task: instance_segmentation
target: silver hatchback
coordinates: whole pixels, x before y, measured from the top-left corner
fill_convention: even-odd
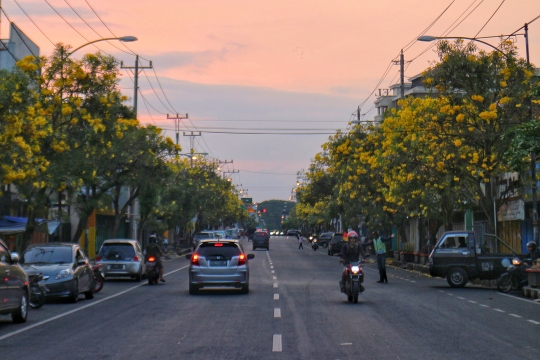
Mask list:
[[[186,255],[186,258],[190,260],[189,273],[189,294],[197,294],[200,288],[217,287],[232,287],[240,289],[242,293],[249,293],[249,273],[248,260],[254,258],[253,254],[246,254],[238,240],[206,239],[208,240],[201,240],[193,254]]]
[[[105,278],[112,277],[126,277],[133,278],[137,281],[141,281],[142,275],[144,272],[144,255],[139,244],[136,240],[124,239],[112,239],[104,241],[96,258],[95,264],[101,264],[101,270],[104,274]]]

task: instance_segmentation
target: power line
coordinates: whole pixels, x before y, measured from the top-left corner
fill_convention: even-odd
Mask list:
[[[14,1],[21,10],[32,23],[44,36],[54,47],[55,44],[41,29],[32,19],[26,12],[22,7],[17,1],[18,0],[14,0]],[[5,15],[5,12],[4,13]],[[7,18],[7,15],[6,16]]]
[[[504,3],[507,0],[502,0],[500,4],[491,16],[485,23],[482,27],[476,34],[474,37],[475,38],[485,27],[491,20],[501,7]]]

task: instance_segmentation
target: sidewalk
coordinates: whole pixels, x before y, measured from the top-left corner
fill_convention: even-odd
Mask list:
[[[387,265],[390,266],[429,275],[429,266],[415,263],[409,263],[396,260],[392,259],[387,260]],[[532,299],[540,299],[540,288],[535,288],[528,286],[523,288],[522,292],[524,297]],[[472,282],[473,284],[493,289],[497,289],[497,285],[496,280],[476,280]]]

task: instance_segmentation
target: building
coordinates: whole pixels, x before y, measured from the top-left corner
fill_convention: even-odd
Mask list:
[[[0,39],[0,69],[10,70],[14,68],[17,61],[27,56],[31,55],[39,58],[39,47],[23,33],[21,29],[17,27],[14,23],[10,23],[10,32],[9,39],[7,40]]]

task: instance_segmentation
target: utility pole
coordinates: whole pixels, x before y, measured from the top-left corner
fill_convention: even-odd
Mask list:
[[[360,106],[358,106],[357,111],[357,120],[359,124],[361,119]]]
[[[231,171],[224,171],[223,174],[223,179],[225,179],[225,174],[230,174],[239,173],[239,170],[233,170]]]
[[[221,161],[222,160],[218,160],[218,171],[220,171],[221,167],[221,165],[230,164],[234,163],[233,162],[233,160],[229,161],[225,160]]]
[[[405,90],[404,83],[404,57],[403,50],[402,48],[400,55],[400,83],[401,99],[404,99],[404,94]]]
[[[152,61],[149,62],[149,66],[139,66],[139,55],[136,55],[135,67],[128,67],[123,65],[123,61],[121,61],[121,68],[124,69],[133,69],[134,71],[134,88],[133,107],[135,115],[135,118],[137,118],[137,102],[138,86],[138,82],[139,72],[144,69],[151,69],[152,67]]]
[[[199,132],[197,133],[192,131],[188,134],[185,133],[187,132],[183,132],[183,136],[188,136],[190,140],[190,155],[191,153],[190,160],[190,166],[193,167],[193,157],[195,152],[194,147],[194,140],[196,136],[202,136],[201,132]]]
[[[178,147],[179,143],[179,131],[181,120],[187,119],[189,118],[187,112],[185,116],[179,116],[179,114],[176,114],[176,116],[169,116],[169,114],[167,114],[167,119],[172,120],[173,120],[175,126],[176,144]],[[178,149],[176,152],[178,153]]]

